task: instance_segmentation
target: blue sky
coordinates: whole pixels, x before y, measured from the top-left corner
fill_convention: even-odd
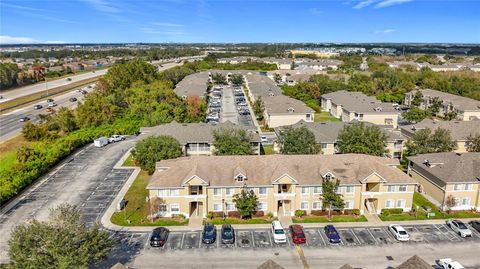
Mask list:
[[[277,1],[255,1],[163,0],[52,0],[48,1],[40,0],[33,1],[23,0],[0,0],[0,43],[69,43],[172,42],[366,42],[433,42],[480,43],[480,1],[474,0],[460,1],[452,0],[383,0]]]

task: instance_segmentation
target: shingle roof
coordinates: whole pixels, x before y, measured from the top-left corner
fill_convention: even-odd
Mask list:
[[[195,175],[208,182],[210,186],[243,186],[243,182],[236,183],[234,179],[239,168],[245,173],[248,185],[259,186],[271,185],[277,179],[284,175],[288,175],[296,180],[300,185],[321,185],[323,175],[328,171],[334,174],[335,178],[340,180],[340,184],[360,184],[362,180],[375,172],[389,183],[415,184],[415,181],[394,166],[399,164],[398,160],[360,154],[340,154],[338,155],[257,155],[235,156],[191,156],[157,162],[157,169],[151,178],[147,188],[152,189],[167,187],[180,187],[185,180]]]
[[[461,110],[473,110],[477,111],[480,110],[480,101],[479,101],[465,97],[452,94],[435,90],[429,89],[423,89],[421,91],[424,97],[428,97],[427,96],[431,98],[438,97],[445,103],[450,103],[458,109]],[[407,94],[412,94],[414,95],[416,91],[412,91]]]
[[[439,181],[439,185],[443,186],[447,183],[464,182],[480,182],[480,152],[459,153],[449,152],[440,153],[423,154],[415,156],[408,157],[408,160],[412,161],[415,165],[414,169],[417,170],[427,177],[433,176],[435,181]],[[427,166],[427,161],[431,165]]]
[[[360,92],[350,92],[343,90],[338,91],[322,95],[321,97],[325,99],[330,99],[332,103],[343,106],[341,107],[350,112],[365,113],[373,114],[371,113],[383,114],[387,113],[390,114],[394,113],[396,114],[400,113],[394,109],[390,103],[384,103],[378,100],[374,97],[368,96]],[[376,110],[378,107],[380,110]]]
[[[302,101],[282,95],[277,96],[272,96],[262,97],[266,113],[270,115],[275,114],[285,114],[306,113],[312,113],[315,111],[306,105]],[[290,113],[289,109],[293,109]]]
[[[178,96],[203,96],[206,94],[208,78],[208,72],[202,72],[193,74],[187,76],[177,84],[174,90]]]
[[[251,142],[260,142],[261,140],[259,134],[249,127],[234,124],[228,121],[224,123],[220,123],[215,125],[204,123],[178,123],[174,121],[173,122],[152,127],[142,127],[139,131],[143,134],[140,136],[161,135],[168,135],[174,137],[182,144],[198,142],[205,143],[213,143],[214,139],[213,132],[216,130],[228,128],[240,129],[250,131],[251,137]]]
[[[338,269],[355,269],[353,267],[348,264],[346,264],[341,267]]]
[[[408,137],[412,137],[417,131],[424,129],[430,129],[434,131],[439,128],[445,129],[450,131],[452,138],[457,141],[466,141],[469,135],[474,134],[480,134],[480,120],[464,121],[435,121],[430,119],[426,119],[418,123],[410,125],[400,126],[400,128],[403,134]]]
[[[433,269],[433,267],[424,260],[418,256],[416,255],[415,255],[410,258],[395,268],[396,269]]]
[[[268,260],[256,268],[259,269],[285,269],[285,268],[281,266],[272,260],[270,259],[268,259]]]

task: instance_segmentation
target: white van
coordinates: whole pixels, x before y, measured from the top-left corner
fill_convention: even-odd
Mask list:
[[[280,222],[278,221],[273,221],[272,224],[272,232],[274,240],[275,243],[277,244],[286,243],[287,241],[286,234]]]
[[[109,144],[109,139],[106,137],[100,137],[94,140],[94,146],[97,147],[102,147],[108,144]]]

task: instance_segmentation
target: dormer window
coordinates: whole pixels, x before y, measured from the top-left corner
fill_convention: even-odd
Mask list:
[[[289,113],[293,113],[295,111],[294,108],[290,107],[287,109]]]
[[[334,179],[335,177],[331,172],[327,172],[323,177],[324,179],[329,181],[330,180]]]
[[[378,112],[382,111],[382,108],[381,107],[377,107],[374,109],[377,113]]]
[[[247,179],[246,176],[243,175],[243,174],[239,174],[235,177],[235,181],[238,182],[243,182]]]

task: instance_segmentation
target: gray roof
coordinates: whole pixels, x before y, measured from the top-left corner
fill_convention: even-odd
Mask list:
[[[416,255],[414,255],[404,262],[395,268],[396,269],[432,269],[433,267],[424,260],[418,256]]]
[[[278,87],[274,81],[265,75],[261,75],[257,72],[251,72],[245,75],[248,82],[248,86],[250,90],[255,97],[255,98],[262,97],[262,98],[273,95],[275,96],[282,95],[282,90]]]
[[[285,269],[285,268],[281,266],[272,260],[270,259],[268,259],[268,260],[256,268],[259,269]]]
[[[445,186],[446,183],[465,182],[480,182],[480,153],[478,152],[461,153],[447,152],[441,153],[422,154],[416,156],[408,157],[409,160],[414,163],[413,169],[420,173],[440,186]]]
[[[208,78],[208,72],[202,72],[193,74],[187,76],[177,84],[174,90],[178,96],[198,96],[202,97],[206,94]]]
[[[365,113],[373,114],[371,113],[384,114],[386,113],[390,114],[394,113],[396,114],[400,113],[393,108],[392,104],[388,103],[384,103],[378,100],[374,97],[368,96],[360,92],[350,92],[344,90],[338,91],[322,95],[321,97],[324,99],[330,99],[332,103],[343,106],[341,107],[350,112]],[[378,112],[375,110],[379,108]]]
[[[315,136],[316,142],[320,144],[323,143],[336,143],[338,140],[338,135],[345,125],[351,125],[356,122],[306,122],[302,120],[295,124],[290,126],[294,128],[299,128],[304,126],[312,132]],[[401,135],[400,132],[385,128],[384,131],[387,135],[387,141],[393,142],[397,140],[406,140],[406,138]],[[275,132],[277,133],[277,136],[281,136],[281,131],[287,126],[285,126],[275,128]],[[375,124],[364,122],[365,125],[373,126]]]
[[[224,123],[220,123],[215,125],[204,123],[178,123],[174,121],[173,122],[153,127],[142,127],[140,130],[141,136],[162,135],[168,135],[177,139],[180,143],[184,145],[188,143],[213,143],[214,139],[213,132],[216,130],[229,128],[230,129],[240,129],[248,131],[251,131],[251,142],[260,142],[261,140],[259,134],[249,127],[234,124],[228,121]]]
[[[306,105],[302,101],[283,95],[273,96],[262,97],[266,113],[270,115],[275,114],[295,114],[302,113],[300,114],[310,113],[314,113],[314,110]],[[289,111],[290,108],[294,110]]]
[[[339,60],[333,59],[315,59],[301,58],[297,58],[296,60],[295,58],[295,63],[301,65],[310,65],[329,66],[337,66],[343,63],[344,62]]]
[[[429,89],[423,89],[421,91],[424,97],[429,97],[431,98],[438,97],[445,103],[450,103],[456,108],[460,110],[467,111],[476,111],[480,110],[480,101],[479,101],[465,97],[452,94],[435,90]],[[416,91],[412,91],[406,94],[414,95]]]
[[[410,125],[400,126],[402,133],[406,136],[410,138],[418,131],[424,129],[430,129],[434,131],[439,128],[449,130],[452,137],[455,141],[466,141],[469,135],[474,134],[480,134],[480,120],[464,121],[435,121],[430,119],[426,119],[418,123]]]

